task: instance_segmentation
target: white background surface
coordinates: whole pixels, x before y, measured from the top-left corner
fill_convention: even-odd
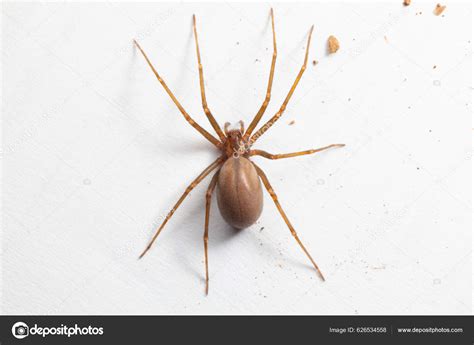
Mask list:
[[[224,223],[213,200],[210,231],[210,295],[205,298],[203,253],[204,195],[209,180],[200,185],[181,206],[144,260],[136,260],[157,226],[191,180],[218,155],[215,149],[184,121],[131,43],[136,37],[184,106],[197,121],[211,132],[201,108],[191,18],[196,12],[209,104],[219,123],[251,120],[264,98],[272,51],[268,4],[130,4],[126,3],[72,4],[2,4],[3,134],[2,313],[17,314],[471,314],[471,161],[473,149],[471,142],[471,9],[469,4],[449,3],[444,16],[436,17],[432,12],[436,2],[418,2],[403,8],[401,0],[390,3],[275,5],[278,54],[272,100],[264,120],[276,113],[303,61],[304,47],[310,25],[316,24],[309,58],[320,62],[315,66],[310,64],[284,116],[255,146],[278,154],[343,142],[348,146],[316,155],[280,161],[256,159],[267,174],[300,236],[328,279],[322,283],[286,227],[267,194],[260,222],[245,231],[236,232]],[[326,56],[325,43],[330,33],[338,37],[342,47],[336,55]]]

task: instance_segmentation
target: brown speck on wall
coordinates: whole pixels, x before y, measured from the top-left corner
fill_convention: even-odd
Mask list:
[[[338,51],[340,47],[340,46],[339,42],[335,36],[331,35],[328,39],[328,50],[329,54],[332,54]]]
[[[404,6],[409,6],[411,4],[411,0],[404,0],[403,3]]]
[[[312,62],[313,66],[315,66],[319,63],[318,62],[317,60],[313,60]]]
[[[441,15],[442,14],[446,7],[447,6],[441,5],[438,3],[435,8],[434,10],[434,14],[437,16]]]
[[[290,126],[295,124],[295,120],[293,120],[289,122],[288,125],[290,125]]]

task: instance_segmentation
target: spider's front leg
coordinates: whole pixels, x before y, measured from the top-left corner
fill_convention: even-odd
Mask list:
[[[306,69],[311,39],[314,26],[312,26],[310,30],[307,43],[305,56],[303,64],[294,82],[283,103],[275,115],[270,119],[256,132],[251,136],[250,141],[253,143],[271,127],[282,115],[286,108],[303,74]]]
[[[199,46],[198,40],[198,36],[196,26],[196,17],[197,16],[193,15],[193,28],[195,40],[196,50],[198,65],[200,85],[202,104],[203,109],[210,123],[218,135],[222,142],[224,142],[226,138],[224,134],[211,112],[208,106],[206,97],[205,92],[204,79]]]
[[[273,39],[273,53],[270,72],[267,88],[265,99],[257,113],[244,134],[244,138],[249,138],[255,128],[263,115],[270,101],[274,74],[275,67],[277,55],[276,37],[275,30],[274,20],[273,9],[271,9],[271,19]]]
[[[188,123],[193,127],[200,133],[209,141],[217,147],[220,148],[222,144],[219,140],[203,128],[194,120],[191,117],[180,103],[161,76],[160,76],[148,57],[142,48],[136,40],[132,40],[141,53],[145,59],[147,63],[159,82],[160,83],[181,113]]]

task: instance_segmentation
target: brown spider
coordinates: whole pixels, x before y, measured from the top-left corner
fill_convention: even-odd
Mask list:
[[[189,193],[208,175],[214,170],[218,168],[211,181],[206,194],[206,205],[204,239],[206,278],[206,295],[208,291],[209,282],[208,267],[208,235],[209,217],[212,193],[217,185],[217,199],[220,212],[227,223],[236,228],[240,229],[248,227],[257,221],[263,208],[263,201],[262,182],[292,234],[323,280],[323,276],[317,265],[300,240],[296,232],[279,203],[278,198],[264,172],[249,158],[256,155],[271,159],[277,159],[293,157],[315,153],[334,147],[341,147],[345,144],[333,144],[322,148],[283,154],[272,154],[264,151],[251,148],[255,141],[269,129],[282,115],[306,68],[313,26],[310,30],[303,64],[294,82],[283,103],[275,115],[256,131],[252,134],[263,115],[270,101],[277,52],[273,10],[270,11],[273,37],[273,54],[266,95],[263,103],[248,128],[244,131],[244,125],[241,120],[239,129],[229,129],[230,123],[225,123],[223,132],[208,107],[205,94],[203,71],[201,61],[196,26],[196,19],[193,14],[193,26],[199,73],[202,104],[205,113],[209,121],[219,138],[219,140],[194,121],[179,102],[155,69],[140,45],[134,40],[135,44],[141,52],[158,80],[187,121],[193,127],[222,152],[221,156],[211,164],[190,184],[166,217],[143,252],[141,253],[140,258],[146,254],[168,221]]]

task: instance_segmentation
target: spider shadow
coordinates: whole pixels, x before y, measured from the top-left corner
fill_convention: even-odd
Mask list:
[[[125,80],[121,84],[121,85],[117,91],[116,96],[114,100],[115,105],[123,109],[126,109],[127,111],[119,111],[119,115],[125,120],[130,129],[141,129],[137,124],[138,122],[136,117],[133,112],[128,111],[133,106],[133,102],[131,97],[133,89],[133,85],[136,77],[132,73],[139,59],[136,58],[140,55],[138,50],[134,44],[132,40],[130,40],[130,47],[131,51],[128,57],[128,59],[125,65],[125,69],[126,73],[124,75]]]
[[[301,269],[305,269],[307,272],[311,272],[311,274],[316,274],[319,279],[320,277],[318,273],[312,265],[313,264],[307,263],[304,262],[305,257],[300,260],[292,258],[286,257],[285,256],[286,261],[293,267],[297,267]],[[306,260],[308,260],[307,257]]]

